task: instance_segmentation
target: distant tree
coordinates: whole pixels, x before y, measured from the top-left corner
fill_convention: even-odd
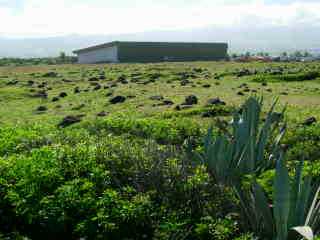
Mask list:
[[[237,58],[239,56],[235,53],[232,53],[231,56],[233,58]]]
[[[269,53],[265,52],[259,52],[258,51],[257,56],[266,57],[270,56],[269,55]]]
[[[66,58],[66,53],[62,51],[61,53],[60,51],[59,58],[62,62],[65,62]]]
[[[299,58],[303,57],[303,54],[299,51],[295,51],[293,54],[293,56]]]
[[[250,52],[246,52],[245,55],[245,57],[250,57],[251,55],[251,53]]]
[[[282,55],[280,56],[284,57],[288,57],[288,53],[286,52],[284,52],[280,54]]]
[[[303,54],[303,57],[309,57],[313,55],[307,51],[306,50]]]

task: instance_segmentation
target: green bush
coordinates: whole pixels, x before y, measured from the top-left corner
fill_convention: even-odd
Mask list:
[[[2,156],[14,153],[19,153],[25,151],[31,151],[32,149],[40,147],[51,143],[51,138],[50,134],[47,134],[48,130],[42,126],[35,126],[31,127],[0,127],[0,156]]]
[[[310,161],[320,160],[320,150],[319,152],[320,144],[320,124],[315,125],[303,127],[301,126],[294,129],[289,129],[283,143],[288,146],[287,157],[290,160],[297,160],[304,159]]]
[[[294,73],[287,73],[279,75],[261,75],[257,77],[254,78],[253,81],[260,82],[280,82],[285,81],[283,82],[299,81],[303,81],[314,80],[320,77],[320,72],[314,71],[308,71],[310,72]]]
[[[195,228],[203,216],[209,216],[221,218],[232,210],[229,191],[222,191],[218,188],[213,187],[207,172],[203,166],[195,166],[174,146],[168,146],[158,145],[153,141],[136,138],[128,140],[121,136],[109,136],[103,135],[93,138],[81,139],[88,135],[84,132],[77,133],[71,128],[53,136],[53,144],[35,149],[30,152],[23,152],[11,154],[0,160],[0,229],[6,236],[17,232],[32,239],[70,239],[74,238],[103,239],[167,239],[166,236],[174,237],[182,234],[188,237],[196,236]],[[198,239],[204,239],[199,234]]]
[[[211,217],[203,217],[205,218],[201,218],[201,223],[197,224],[195,230],[196,235],[198,239],[209,239],[226,240],[233,239],[234,235],[238,232],[238,227],[235,223],[235,221],[229,218],[219,219],[214,219]]]
[[[44,65],[63,64],[67,64],[74,63],[77,61],[76,57],[70,56],[65,56],[62,58],[63,57],[59,57],[53,58],[55,57],[49,58],[0,58],[0,66],[25,66],[40,65]]]
[[[124,134],[130,134],[137,137],[156,140],[158,143],[165,144],[182,144],[187,138],[194,137],[199,137],[201,134],[201,129],[199,125],[190,120],[185,118],[161,119],[152,118],[138,119],[132,119],[124,117],[120,117],[116,118],[109,118],[103,121],[97,122],[93,125],[86,125],[90,132],[94,133],[98,133],[103,130],[119,135]]]
[[[192,109],[180,111],[176,111],[166,112],[159,114],[159,118],[166,119],[181,117],[188,117],[196,115],[202,115],[206,114],[211,117],[230,116],[234,111],[235,113],[235,108],[230,106],[215,106],[213,107],[203,107],[195,109]]]

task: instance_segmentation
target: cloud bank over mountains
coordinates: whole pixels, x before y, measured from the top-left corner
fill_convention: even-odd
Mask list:
[[[307,49],[319,48],[320,14],[319,16],[320,1],[316,0],[176,0],[116,0],[0,0],[0,57],[9,56],[27,57],[50,56],[57,55],[61,50],[69,53],[75,49],[114,40],[157,41],[221,41],[229,43],[231,51],[270,51],[275,52],[284,50]]]

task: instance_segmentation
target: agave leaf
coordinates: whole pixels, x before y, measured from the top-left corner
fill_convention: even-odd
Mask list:
[[[300,226],[296,227],[293,227],[292,229],[299,233],[302,236],[306,239],[308,240],[312,240],[314,239],[314,235],[312,229],[308,226]]]
[[[264,125],[262,129],[258,138],[258,142],[256,148],[256,160],[259,165],[263,163],[264,157],[265,146],[266,146],[269,135],[270,127],[271,125],[271,121],[270,116],[268,116]]]
[[[232,150],[234,149],[232,144],[228,143],[227,142],[226,150],[226,154],[225,152],[226,156],[226,161],[225,165],[228,172],[229,174],[230,172],[230,168],[233,168],[232,163],[234,151]]]
[[[289,221],[289,227],[297,226],[302,224],[303,223],[299,224],[298,221],[298,207],[299,207],[297,203],[300,196],[301,195],[302,175],[303,161],[300,161],[299,165],[296,166],[295,171],[295,175],[294,180],[292,185],[291,194],[290,210]]]
[[[243,148],[241,152],[239,152],[239,155],[237,159],[236,158],[237,163],[236,161],[236,166],[237,170],[240,174],[245,172],[245,162],[247,159],[247,151],[249,143],[247,143]],[[243,175],[245,175],[244,173]]]
[[[248,141],[248,152],[247,157],[246,172],[247,173],[249,174],[254,172],[255,168],[255,140],[252,136]]]
[[[255,138],[257,134],[258,127],[259,121],[259,119],[261,108],[260,104],[257,98],[252,97],[248,99],[244,106],[244,118],[245,122],[248,124],[248,135],[253,138]]]
[[[278,158],[279,158],[282,151],[280,143],[281,140],[285,134],[286,130],[286,124],[281,128],[280,132],[276,138],[276,139],[272,146],[272,152],[270,156],[269,157],[269,162],[268,160],[267,164],[272,165],[276,165],[276,162]]]
[[[204,139],[204,147],[206,154],[208,150],[209,149],[212,142],[213,129],[214,128],[210,127],[207,132],[207,134]]]
[[[203,157],[205,156],[203,156],[197,152],[194,153],[196,158],[202,163],[204,163],[202,164],[206,163],[206,159]]]
[[[216,147],[217,145],[215,144],[211,146],[207,149],[207,153],[205,154],[205,158],[207,162],[208,168],[214,173],[215,177],[217,173],[216,170],[217,161],[216,154],[217,149]]]
[[[270,166],[270,161],[265,161],[264,156],[264,151],[268,142],[269,137],[273,134],[273,132],[276,127],[276,125],[273,130],[272,128],[272,124],[274,124],[273,117],[273,112],[275,107],[277,103],[277,100],[275,100],[268,113],[264,124],[260,132],[256,148],[256,152],[257,156],[256,157],[256,161],[261,170],[262,170]],[[277,148],[281,139],[284,134],[284,131],[277,136],[278,139],[273,146],[272,149],[276,149],[277,152],[278,150]]]
[[[275,148],[279,146],[280,142],[282,139],[286,131],[287,126],[287,122],[286,124],[285,122],[281,129],[279,134],[278,135],[275,139],[275,141],[273,145],[273,148]]]
[[[320,192],[320,185],[315,193],[314,198],[310,207],[306,220],[305,225],[311,226],[314,230],[317,233],[320,229],[320,200],[318,200],[318,199]]]
[[[251,199],[248,198],[245,191],[243,191],[240,185],[242,185],[238,182],[237,182],[233,184],[233,188],[232,188],[239,200],[241,208],[242,211],[245,216],[245,219],[248,223],[254,230],[256,232],[258,232],[259,228],[260,227],[258,223],[257,212],[256,212],[251,200]]]
[[[227,141],[225,144],[224,156],[223,171],[226,179],[224,180],[227,181],[227,178],[233,178],[233,173],[232,169],[233,169],[232,165],[233,149],[232,145],[230,145]]]
[[[306,178],[302,183],[300,191],[300,195],[297,204],[297,217],[298,223],[302,224],[304,223],[307,211],[309,199],[310,199],[311,187],[311,182],[312,178],[309,176],[310,177],[306,177]]]
[[[215,150],[215,153],[212,153],[216,155],[216,167],[215,165],[216,172],[219,178],[224,182],[226,172],[224,171],[226,162],[225,161],[225,149],[226,141],[227,141],[224,136],[219,137],[219,138],[216,143],[217,143]]]
[[[253,186],[253,193],[255,198],[255,202],[256,212],[260,213],[259,215],[263,222],[263,227],[267,229],[266,230],[269,236],[274,236],[274,223],[271,210],[266,196],[262,188],[259,184],[255,182]]]
[[[288,172],[283,159],[281,155],[277,163],[275,180],[274,185],[274,215],[277,233],[277,240],[283,240],[287,239],[288,231],[288,220],[290,208],[290,181]]]

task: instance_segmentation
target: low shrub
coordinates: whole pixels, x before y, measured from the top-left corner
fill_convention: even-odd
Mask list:
[[[199,138],[201,135],[201,126],[198,124],[188,119],[184,118],[163,119],[151,118],[137,119],[133,119],[122,117],[118,117],[116,118],[109,118],[105,120],[97,122],[93,124],[89,124],[85,127],[92,133],[98,133],[104,130],[118,135],[125,134],[129,134],[138,137],[148,139],[152,139],[162,144],[181,144],[188,138],[192,137]]]
[[[196,224],[201,223],[204,216],[209,216],[221,218],[233,209],[228,191],[221,191],[212,184],[204,167],[200,166],[194,166],[182,153],[181,149],[174,146],[168,146],[158,145],[153,141],[136,138],[128,140],[123,136],[100,136],[87,142],[80,138],[86,135],[73,133],[67,141],[70,145],[57,142],[49,146],[44,146],[33,150],[29,153],[24,152],[12,154],[0,160],[0,231],[9,236],[16,232],[31,239],[77,239],[81,238],[94,239],[168,239],[163,236],[173,237],[182,234],[188,237],[196,236]],[[221,224],[221,240],[225,236],[223,220]],[[201,233],[196,239],[206,239]],[[238,233],[231,228],[232,236]],[[74,141],[80,136],[78,143]],[[66,133],[74,130],[69,128]]]
[[[288,147],[287,156],[288,160],[297,160],[304,159],[308,161],[314,161],[320,159],[320,154],[319,150],[320,146],[320,124],[316,124],[311,126],[304,126],[306,127],[301,126],[293,129],[289,129],[283,142]]]
[[[223,219],[214,219],[211,217],[203,217],[205,218],[201,218],[201,223],[197,224],[195,229],[196,237],[195,239],[209,239],[226,240],[233,239],[233,238],[239,229],[238,228],[237,224],[235,224],[235,221],[227,217]]]
[[[51,143],[51,134],[48,134],[48,129],[42,126],[24,127],[6,127],[2,126],[4,127],[0,127],[0,156],[8,155],[14,153],[18,153],[31,150]]]
[[[288,73],[277,75],[266,75],[266,74],[258,76],[253,79],[253,81],[258,82],[280,82],[285,81],[283,82],[298,81],[303,81],[314,80],[320,77],[320,72],[314,71],[308,71],[310,72],[294,73]]]
[[[160,114],[157,117],[164,119],[168,119],[180,117],[188,117],[198,115],[204,116],[206,114],[211,117],[228,116],[229,116],[236,110],[234,107],[228,106],[216,106],[212,107],[204,107],[180,111],[175,111],[165,112]]]

